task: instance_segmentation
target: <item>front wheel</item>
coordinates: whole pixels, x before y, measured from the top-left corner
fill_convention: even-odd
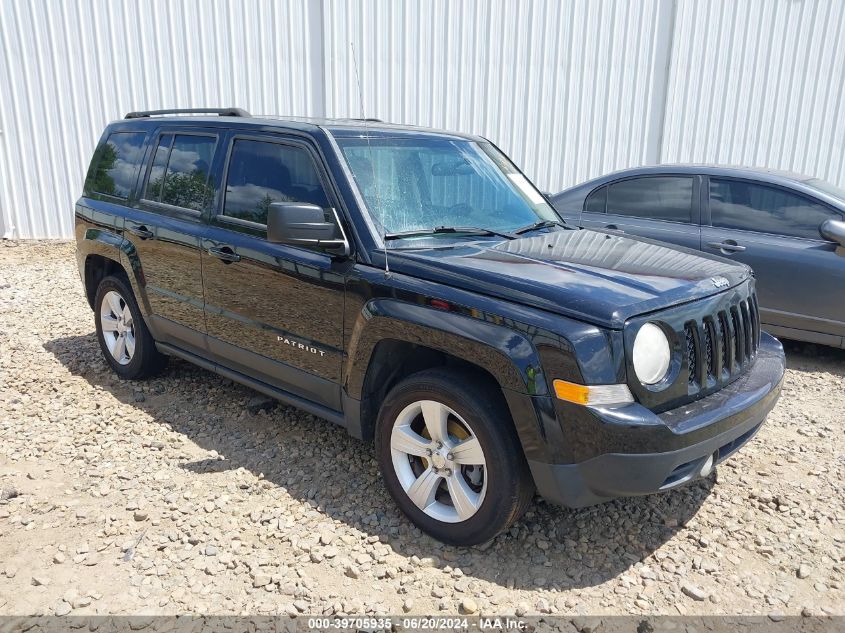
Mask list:
[[[379,413],[377,445],[379,462],[388,490],[403,512],[421,529],[441,541],[457,545],[471,545],[485,542],[505,530],[522,515],[533,497],[534,489],[521,448],[500,391],[481,378],[446,368],[420,372],[404,380],[390,391]]]

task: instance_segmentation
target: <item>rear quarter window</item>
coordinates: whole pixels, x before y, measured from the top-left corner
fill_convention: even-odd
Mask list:
[[[92,158],[87,175],[85,185],[86,193],[102,194],[123,199],[128,198],[136,182],[143,158],[146,132],[116,132],[109,135],[106,140],[97,147]]]

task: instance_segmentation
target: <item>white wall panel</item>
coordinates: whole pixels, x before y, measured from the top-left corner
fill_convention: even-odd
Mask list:
[[[0,204],[5,232],[14,226],[15,237],[67,237],[72,235],[73,202],[80,193],[87,162],[106,123],[136,109],[236,105],[257,113],[310,114],[322,108],[321,75],[311,75],[320,65],[312,60],[313,7],[305,0],[229,2],[225,0],[144,1],[124,0],[1,0],[0,5]]]
[[[743,0],[678,0],[675,33],[668,92],[662,156],[663,162],[711,162],[789,169],[825,179],[845,187],[845,4],[840,0]]]
[[[645,161],[656,43],[657,1],[561,2],[554,0],[468,0],[453,3],[445,0],[373,1],[328,0],[325,5],[326,110],[332,116],[361,116],[350,43],[355,43],[367,116],[391,121],[464,131],[484,135],[499,145],[542,187],[556,190],[607,171]]]
[[[19,237],[70,237],[73,211],[91,152],[105,124],[135,109],[237,105],[258,114],[360,117],[360,103],[349,43],[356,44],[366,115],[399,122],[479,133],[498,143],[543,189],[558,190],[610,170],[651,162],[713,162],[769,166],[796,170],[845,185],[845,4],[840,0],[602,0],[0,0],[0,231]]]

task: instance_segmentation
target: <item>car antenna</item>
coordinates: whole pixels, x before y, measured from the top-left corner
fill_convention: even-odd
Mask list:
[[[377,212],[380,218],[380,222],[382,226],[382,239],[384,247],[384,276],[389,278],[390,274],[388,259],[388,249],[386,237],[385,217],[380,196],[380,188],[378,180],[376,177],[368,123],[369,119],[366,117],[362,89],[359,74],[357,60],[354,43],[350,42],[355,73],[359,97],[360,115],[364,128],[367,144],[373,184],[376,196]]]

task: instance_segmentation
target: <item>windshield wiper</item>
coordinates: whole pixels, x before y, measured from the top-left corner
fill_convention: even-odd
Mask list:
[[[441,226],[430,229],[424,229],[390,233],[385,234],[384,240],[393,240],[414,237],[443,234],[456,234],[494,236],[502,237],[508,239],[516,239],[515,235],[511,233],[484,228],[474,227],[456,227]]]
[[[561,220],[543,220],[517,229],[513,231],[513,234],[520,235],[535,230],[557,226],[564,228],[570,228]]]

